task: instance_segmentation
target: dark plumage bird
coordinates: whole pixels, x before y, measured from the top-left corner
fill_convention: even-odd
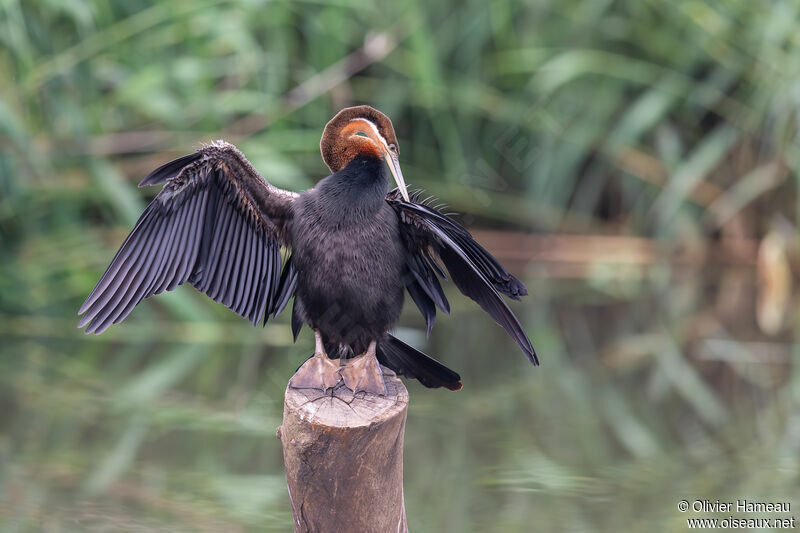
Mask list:
[[[514,339],[531,362],[539,364],[530,341],[500,294],[516,299],[526,294],[526,287],[471,237],[461,225],[414,195],[409,197],[398,162],[399,149],[392,123],[384,114],[366,105],[341,110],[326,126],[320,143],[323,160],[333,173],[311,189],[298,194],[270,186],[234,146],[220,140],[157,168],[138,185],[166,184],[147,208],[78,313],[87,333],[99,333],[124,319],[141,300],[187,282],[255,324],[281,312],[293,295],[292,328],[296,338],[303,324],[308,324],[316,334],[316,353],[302,365],[290,382],[293,387],[328,389],[342,380],[354,392],[386,393],[378,361],[398,374],[417,379],[427,387],[461,388],[459,374],[387,333],[399,318],[406,290],[423,314],[430,334],[438,308],[448,314],[449,305],[439,281],[447,272],[460,291],[478,303]],[[282,265],[281,246],[292,252]],[[390,175],[398,186],[387,194]]]

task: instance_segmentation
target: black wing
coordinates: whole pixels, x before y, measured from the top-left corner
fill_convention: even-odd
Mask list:
[[[292,207],[296,194],[279,189],[267,183],[233,145],[218,141],[160,167],[143,179],[139,186],[167,183],[146,209],[79,311],[83,315],[78,327],[88,326],[85,333],[100,333],[113,324],[121,322],[141,300],[187,282],[255,324],[263,317],[280,312],[293,291],[296,278],[291,268],[281,277],[281,244],[288,247],[286,223],[292,216]]]
[[[405,201],[396,188],[387,195],[386,200],[396,211],[401,222],[401,232],[407,248],[407,264],[410,275],[406,287],[425,318],[429,333],[435,318],[435,306],[449,313],[449,307],[438,279],[445,276],[436,259],[440,260],[461,292],[478,303],[518,344],[532,363],[538,365],[538,359],[531,343],[518,320],[503,300],[500,293],[517,300],[527,294],[526,286],[512,275],[487,251],[476,242],[465,228],[436,209],[419,202],[419,193],[414,194],[411,201]]]

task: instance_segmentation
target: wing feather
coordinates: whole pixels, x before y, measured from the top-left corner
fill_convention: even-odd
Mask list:
[[[201,224],[190,224],[188,228],[187,244],[188,248],[188,253],[180,255],[182,262],[180,269],[174,277],[167,290],[172,290],[179,284],[181,280],[187,279],[191,273],[191,267],[196,261],[200,251],[201,239]],[[196,203],[195,210],[188,220],[201,220],[205,221],[205,216],[208,206],[209,190],[206,189]]]
[[[130,245],[130,251],[125,250],[117,255],[95,289],[89,296],[79,312],[85,313],[79,323],[79,327],[83,327],[101,313],[110,314],[114,307],[107,308],[114,298],[115,294],[122,296],[134,280],[134,276],[127,273],[133,268],[141,271],[141,263],[146,261],[146,269],[156,256],[152,254],[142,254],[141,250],[158,242],[164,227],[148,219],[147,226],[152,226],[153,232],[138,226],[135,231],[135,239],[131,241],[126,240],[125,245]],[[100,321],[95,324],[99,325]]]
[[[255,288],[254,286],[255,295],[251,302],[251,307],[248,312],[247,316],[251,323],[256,325],[260,317],[257,310],[264,308],[263,297],[265,293],[265,288],[262,282],[263,277],[266,270],[266,265],[264,261],[265,254],[265,250],[264,246],[254,246],[256,252],[255,261],[257,269],[254,275]]]
[[[244,218],[240,213],[236,213],[236,228],[232,236],[231,252],[228,258],[227,270],[225,276],[228,281],[224,286],[224,295],[221,302],[227,307],[233,309],[234,299],[236,295],[236,291],[241,280],[240,272],[240,268],[242,264],[242,257],[245,246],[246,234],[246,224]]]
[[[251,279],[254,274],[255,269],[251,259],[254,249],[257,244],[250,225],[245,225],[245,239],[241,262],[241,270],[242,274],[239,281],[232,306],[233,311],[243,316],[248,316],[244,312],[243,306],[251,299],[250,295],[250,291],[252,287]]]
[[[161,166],[152,172],[141,181],[138,186],[141,187],[159,184],[176,175],[182,169],[191,163],[195,162],[202,157],[201,151],[197,152],[180,157]]]
[[[212,291],[211,285],[215,280],[220,264],[224,262],[223,250],[227,243],[228,231],[232,218],[232,210],[227,209],[227,203],[223,197],[220,197],[218,205],[219,218],[216,223],[214,234],[211,245],[211,250],[204,274],[204,282],[201,287],[197,287],[200,291],[208,294],[211,298],[216,300],[216,293]]]
[[[282,312],[295,290],[298,274],[290,256],[287,260],[282,273],[279,283],[278,295],[274,304],[271,309],[271,315],[276,316]]]
[[[210,289],[209,296],[216,301],[221,302],[225,295],[225,289],[230,277],[230,268],[232,261],[231,256],[234,243],[237,233],[239,218],[229,204],[225,208],[228,213],[225,227],[223,231],[223,241],[219,255],[219,261],[214,277],[213,283]]]
[[[435,322],[436,314],[436,307],[433,301],[422,287],[418,281],[413,281],[407,285],[407,290],[424,317],[426,322],[426,336],[429,337]]]
[[[153,293],[157,294],[164,291],[174,280],[186,247],[186,240],[185,233],[187,222],[198,200],[198,196],[194,195],[177,209],[175,213],[176,221],[172,236],[172,245],[165,250],[164,274],[161,282]]]
[[[83,314],[100,300],[111,297],[111,293],[105,292],[114,277],[118,275],[120,270],[124,268],[126,272],[130,267],[131,256],[134,255],[134,251],[142,245],[141,242],[154,236],[152,234],[142,235],[143,231],[141,227],[143,223],[148,223],[150,218],[150,210],[149,206],[137,224],[124,242],[122,246],[113,259],[110,265],[89,295],[79,310],[79,314]]]
[[[267,267],[262,282],[265,288],[265,292],[264,294],[265,298],[264,305],[267,310],[267,314],[269,314],[269,310],[271,306],[273,295],[273,274],[276,268],[279,268],[279,262],[276,262],[276,255],[267,250],[267,256],[266,263]],[[265,322],[266,320],[266,314],[265,316]]]
[[[418,190],[414,195],[411,202],[404,202],[403,208],[408,217],[420,217],[434,224],[457,244],[473,264],[479,269],[481,273],[495,288],[499,292],[513,299],[517,300],[528,294],[525,285],[507,271],[491,254],[475,241],[466,229],[455,221],[432,207],[415,201],[421,196]],[[393,190],[388,196],[400,196]]]
[[[163,219],[159,222],[164,226],[165,230],[163,239],[157,245],[156,259],[157,263],[153,275],[149,277],[147,286],[149,295],[159,293],[158,289],[160,284],[164,279],[173,245],[177,231],[179,227],[178,223],[171,223],[167,219]],[[176,212],[175,217],[180,221],[180,212]]]
[[[472,238],[465,228],[433,208],[416,202],[420,195],[416,193],[411,201],[405,201],[396,189],[387,194],[386,200],[396,211],[400,220],[401,234],[406,244],[408,267],[413,276],[412,283],[407,284],[407,289],[425,318],[429,332],[435,315],[430,312],[434,303],[442,309],[446,301],[436,274],[443,275],[433,254],[441,260],[454,283],[461,292],[473,300],[499,324],[519,346],[533,364],[538,364],[538,359],[530,340],[516,317],[502,298],[501,293],[515,300],[527,293],[525,285],[505,270],[499,262]]]
[[[217,142],[161,166],[141,181],[140,186],[166,182],[163,188],[146,209],[81,307],[79,327],[86,327],[86,333],[100,333],[113,324],[124,320],[141,300],[188,282],[215,300],[219,301],[255,324],[270,314],[270,301],[288,299],[279,286],[281,245],[289,247],[287,224],[293,215],[293,202],[297,195],[274,187],[264,180],[235,147],[224,142]]]
[[[246,274],[243,281],[243,288],[239,292],[238,302],[236,303],[239,314],[249,317],[253,304],[257,299],[256,290],[258,286],[258,276],[260,273],[260,266],[255,262],[257,261],[258,249],[263,247],[258,235],[257,231],[250,229],[249,232],[245,263],[243,270]]]
[[[424,253],[409,256],[408,266],[419,286],[434,303],[444,312],[449,314],[450,310],[449,304],[437,276],[437,271],[432,265],[436,261],[429,260]],[[442,277],[445,274],[441,273]]]
[[[267,305],[267,309],[273,309],[275,305],[279,290],[279,284],[281,273],[281,256],[279,250],[274,250],[271,254],[271,264],[272,268],[269,274],[269,296]]]

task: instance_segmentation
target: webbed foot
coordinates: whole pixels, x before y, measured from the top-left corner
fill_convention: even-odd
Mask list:
[[[301,366],[290,380],[289,385],[293,388],[301,389],[305,388],[318,389],[324,391],[335,386],[343,379],[339,372],[339,360],[333,360],[329,358],[325,352],[321,336],[315,329],[316,345],[315,354],[304,363]]]
[[[383,377],[383,373],[376,357],[376,343],[373,341],[365,353],[348,360],[339,369],[339,373],[344,381],[346,387],[355,393],[362,391],[382,396],[386,394],[386,389]]]

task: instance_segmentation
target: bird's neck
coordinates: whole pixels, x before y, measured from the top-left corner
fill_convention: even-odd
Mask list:
[[[342,216],[358,218],[369,214],[380,208],[385,202],[385,198],[388,188],[388,170],[383,161],[377,158],[368,156],[357,156],[341,170],[333,174],[318,184],[318,188],[321,199],[332,204],[340,207]]]

